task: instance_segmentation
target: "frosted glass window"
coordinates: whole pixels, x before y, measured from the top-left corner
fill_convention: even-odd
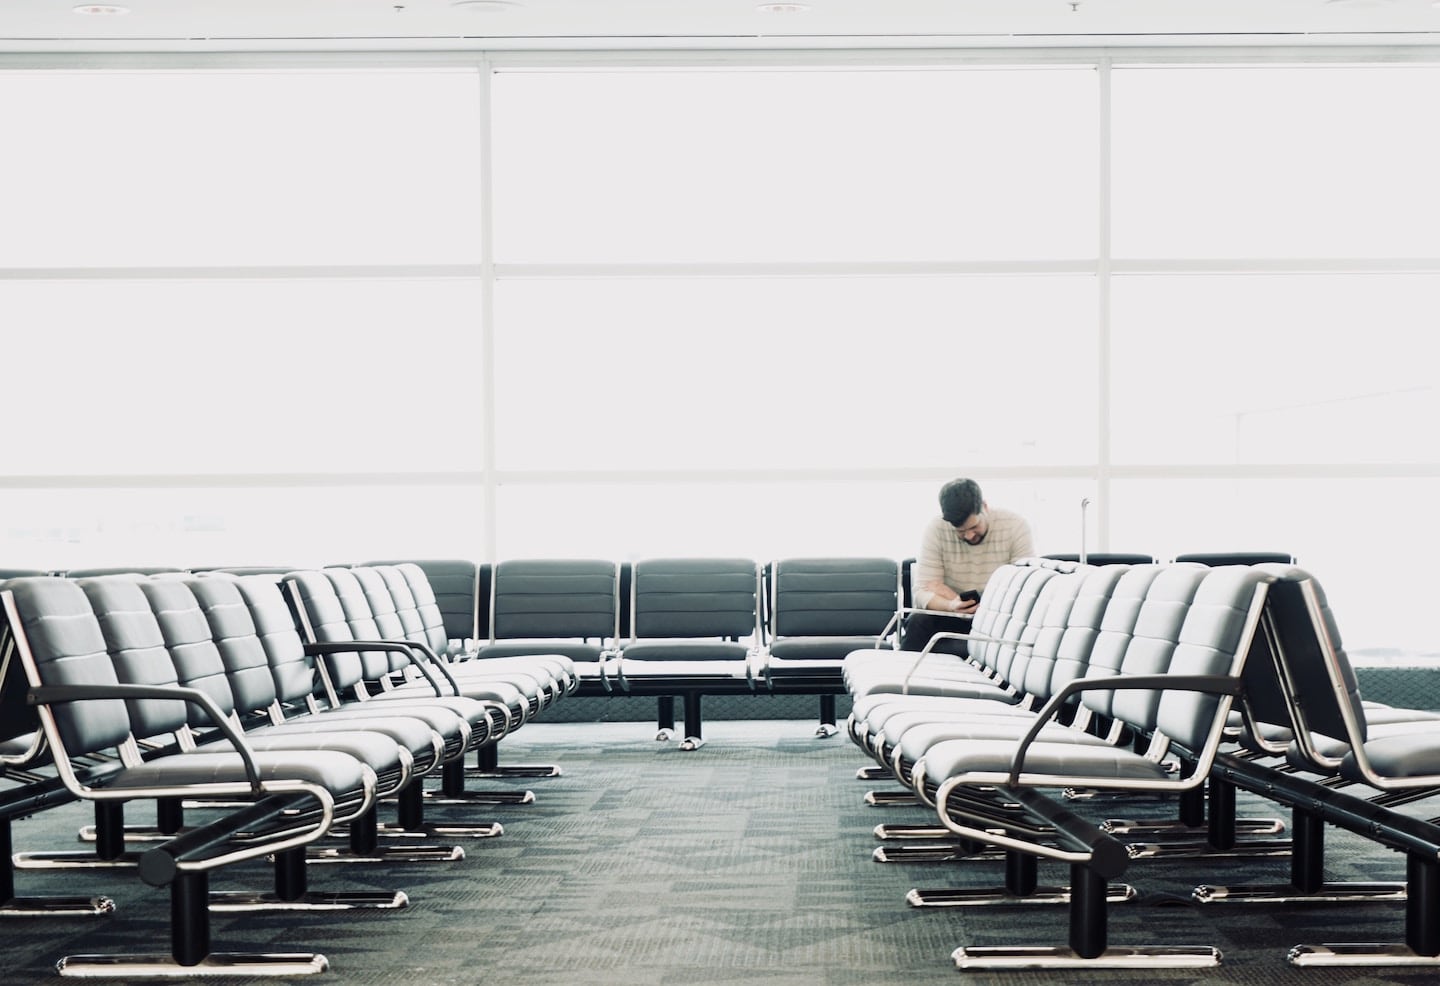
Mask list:
[[[939,512],[937,494],[944,480],[908,481],[879,479],[819,482],[627,483],[506,484],[500,488],[496,511],[501,518],[497,557],[593,557],[626,560],[658,556],[738,555],[762,562],[785,556],[873,555],[901,559],[915,556],[924,524]],[[1018,511],[1031,522],[1039,553],[1078,551],[1081,497],[1091,495],[1089,484],[1079,480],[995,481],[981,482],[988,504]]]
[[[495,252],[500,262],[607,261],[716,261],[1010,259],[1094,257],[1097,243],[1098,89],[1093,68],[1033,70],[501,72],[494,84]]]
[[[480,468],[479,406],[473,381],[482,367],[480,334],[475,325],[480,286],[466,280],[116,280],[0,282],[0,310],[6,311],[6,473],[57,474],[440,471]]]
[[[1088,463],[1096,458],[1097,374],[1094,280],[1078,277],[594,279],[501,280],[496,301],[496,390],[497,464],[503,469],[881,468],[907,466],[954,466]]]
[[[479,87],[477,70],[262,71],[45,71],[0,73],[0,132],[5,134],[7,152],[0,156],[0,265],[29,267],[444,263],[479,262]]]
[[[1440,419],[1440,388],[1434,374],[1434,312],[1440,309],[1440,277],[1416,275],[1209,276],[1199,277],[1115,277],[1113,295],[1113,456],[1117,463],[1440,463],[1440,435],[1430,424]]]
[[[0,550],[6,567],[53,571],[78,568],[138,566],[201,567],[258,565],[302,568],[373,560],[438,557],[478,558],[483,554],[481,497],[471,487],[416,484],[387,486],[303,487],[198,486],[174,488],[0,489]]]
[[[1430,579],[1381,577],[1395,570],[1397,551],[1407,558],[1429,558],[1440,552],[1440,526],[1428,521],[1440,492],[1440,481],[1429,479],[1341,479],[1183,480],[1116,480],[1112,485],[1109,507],[1113,542],[1121,550],[1150,550],[1163,559],[1187,552],[1287,551],[1323,585],[1346,648],[1360,661],[1392,658],[1397,654],[1440,656],[1434,626],[1434,585]]]
[[[1113,74],[1113,249],[1117,257],[1440,257],[1440,130],[1432,122],[1440,99],[1440,68],[1429,66],[1352,66],[1117,68]]]

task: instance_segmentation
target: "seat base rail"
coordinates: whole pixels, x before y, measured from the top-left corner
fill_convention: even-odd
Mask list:
[[[104,896],[85,897],[81,896],[23,897],[18,896],[0,903],[0,918],[15,917],[101,916],[113,913],[117,908],[112,898]]]
[[[870,791],[865,796],[865,804],[875,807],[918,805],[920,801],[913,792],[905,791]]]
[[[433,863],[456,862],[465,859],[464,849],[459,846],[430,845],[426,846],[407,846],[379,847],[372,852],[360,854],[336,847],[310,846],[307,852],[307,862],[316,864],[419,863]]]
[[[1100,968],[1123,969],[1188,968],[1212,967],[1220,964],[1222,954],[1214,947],[1202,946],[1159,945],[1109,948],[1094,958],[1084,958],[1070,948],[1036,946],[960,947],[951,954],[956,968],[963,971],[982,969],[1002,970],[1025,969]]]
[[[319,953],[211,953],[195,965],[182,965],[164,954],[108,955],[77,955],[64,957],[55,964],[59,976],[70,978],[109,978],[188,979],[206,977],[266,976],[271,977],[292,977],[319,974],[329,970],[329,961]]]
[[[1265,858],[1289,856],[1293,850],[1289,839],[1270,840],[1256,839],[1248,841],[1241,841],[1229,848],[1218,848],[1204,841],[1157,842],[1153,843],[1131,843],[1126,846],[1131,859],[1244,858]]]
[[[425,800],[428,805],[441,806],[475,805],[488,806],[519,806],[533,804],[536,800],[533,792],[528,790],[514,791],[468,791],[450,792],[426,789]]]
[[[559,777],[563,775],[562,767],[552,764],[519,764],[515,765],[493,765],[486,767],[467,767],[465,777],[490,780],[503,779],[530,779]]]
[[[944,840],[949,838],[951,834],[949,830],[941,826],[929,825],[881,823],[874,828],[874,835],[877,840]]]
[[[428,821],[417,827],[403,827],[383,822],[377,826],[377,833],[380,838],[392,839],[423,838],[471,838],[476,839],[495,838],[504,834],[503,826],[498,823],[478,824],[454,824],[441,821]]]
[[[934,843],[930,844],[904,844],[896,846],[884,846],[876,848],[872,854],[872,859],[878,863],[930,863],[986,860],[992,861],[1003,856],[1003,851],[992,847],[972,848],[959,843]]]
[[[1208,885],[1197,886],[1192,892],[1192,898],[1196,903],[1205,904],[1257,903],[1268,904],[1330,904],[1347,903],[1402,902],[1407,901],[1408,891],[1405,882],[1376,882],[1326,883],[1316,890],[1307,892],[1290,885],[1249,885],[1229,887]]]
[[[15,853],[12,858],[14,868],[18,870],[108,869],[137,868],[141,853],[137,851],[126,851],[113,858],[102,858],[92,851],[75,850],[71,851],[61,850],[57,851],[27,852]]]
[[[219,892],[211,891],[208,906],[211,912],[236,913],[280,911],[396,910],[408,907],[409,900],[404,891],[308,892],[296,899],[285,899],[273,893],[237,891],[233,892]]]
[[[1375,943],[1320,944],[1293,946],[1287,955],[1289,965],[1301,967],[1340,966],[1345,967],[1421,967],[1440,968],[1440,956],[1421,955],[1403,944]]]
[[[1100,826],[1103,830],[1116,835],[1159,837],[1205,837],[1208,827],[1204,825],[1194,826],[1177,821],[1155,823],[1121,819],[1108,819]],[[1284,820],[1277,818],[1247,818],[1235,820],[1236,833],[1242,836],[1255,836],[1278,835],[1284,832],[1286,828]]]
[[[907,893],[906,902],[913,907],[1011,906],[1016,905],[1058,905],[1071,903],[1072,895],[1069,887],[1053,886],[1038,886],[1021,896],[1001,888],[973,888],[913,889]],[[1133,900],[1138,894],[1135,888],[1125,883],[1107,886],[1106,903],[1121,903]]]

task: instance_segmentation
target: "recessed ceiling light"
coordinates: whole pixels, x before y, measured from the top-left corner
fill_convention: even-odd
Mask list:
[[[130,13],[130,8],[122,5],[110,4],[81,4],[72,8],[74,13],[82,15],[121,15]]]
[[[807,12],[811,9],[811,4],[800,2],[765,2],[757,4],[756,9],[765,13],[788,14]]]

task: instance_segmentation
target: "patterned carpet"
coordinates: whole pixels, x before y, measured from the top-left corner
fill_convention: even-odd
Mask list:
[[[1110,911],[1111,944],[1169,942],[1216,945],[1225,952],[1222,966],[1202,971],[956,972],[949,955],[958,944],[1065,944],[1065,910],[1030,905],[983,909],[914,909],[903,901],[908,888],[998,884],[997,862],[885,865],[871,861],[876,823],[928,821],[919,808],[867,808],[854,771],[866,762],[844,736],[817,741],[810,720],[710,721],[706,746],[694,753],[656,742],[647,723],[533,723],[505,743],[504,762],[560,762],[565,776],[529,782],[536,804],[471,812],[506,825],[502,838],[468,841],[465,860],[446,864],[312,866],[312,890],[402,888],[412,903],[402,911],[213,915],[215,950],[323,951],[332,971],[312,981],[375,986],[477,986],[502,981],[522,986],[736,984],[803,986],[1153,982],[1184,984],[1418,984],[1436,981],[1430,972],[1291,969],[1284,960],[1288,946],[1301,942],[1398,940],[1404,932],[1401,906],[1200,908],[1187,902],[1194,883],[1284,881],[1287,861],[1137,861],[1126,875],[1142,895]],[[104,893],[117,900],[115,915],[84,919],[5,920],[0,980],[7,984],[55,982],[54,960],[71,953],[168,950],[168,897],[128,872],[21,871],[18,893]],[[1404,861],[1334,832],[1329,840],[1332,878],[1399,879]],[[76,828],[90,819],[87,808],[71,805],[15,824],[15,849],[74,848]],[[268,868],[250,863],[218,875],[213,889],[268,889]],[[1063,870],[1042,863],[1041,882],[1064,882]],[[219,986],[250,981],[234,977],[206,977]],[[431,821],[464,816],[432,809]]]

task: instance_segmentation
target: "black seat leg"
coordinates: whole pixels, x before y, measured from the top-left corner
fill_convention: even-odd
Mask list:
[[[832,694],[819,695],[819,724],[816,731],[817,738],[828,738],[838,734],[838,728],[836,720],[836,696]]]
[[[124,808],[123,803],[116,801],[95,801],[96,834],[95,853],[98,858],[109,861],[119,860],[125,853]]]
[[[702,695],[698,692],[689,692],[684,695],[684,706],[685,736],[680,745],[681,750],[691,751],[699,749],[704,743],[701,707]]]
[[[1007,852],[1005,858],[1005,888],[1011,894],[1017,897],[1023,897],[1035,893],[1038,888],[1038,860],[1034,856],[1017,852]]]
[[[675,731],[675,700],[673,696],[662,696],[657,699],[657,742],[668,742],[673,738]]]
[[[1220,964],[1220,951],[1207,946],[1163,945],[1112,948],[1108,944],[1108,902],[1115,897],[1106,876],[1086,863],[1076,862],[1070,868],[1068,947],[1030,946],[960,947],[951,955],[958,969],[1084,969],[1107,968],[1129,969],[1210,967]]]
[[[1071,865],[1071,892],[1069,912],[1069,946],[1078,958],[1090,960],[1096,959],[1106,951],[1108,932],[1107,881],[1088,866],[1076,863]]]
[[[279,910],[391,910],[408,907],[408,896],[402,891],[367,891],[317,892],[309,890],[307,849],[303,845],[274,853],[274,890],[270,893],[242,891],[211,892],[209,910],[220,912],[259,912]]]
[[[442,765],[440,769],[441,782],[438,790],[425,790],[424,795],[433,805],[520,805],[533,803],[535,799],[533,792],[526,790],[517,791],[497,790],[467,791],[466,782],[469,773],[462,761],[454,760]],[[499,823],[493,823],[494,835],[504,832]],[[490,744],[493,754],[494,744]],[[491,767],[499,767],[497,762]]]
[[[498,742],[490,742],[477,749],[475,769],[468,771],[469,776],[485,779],[529,778],[559,777],[562,773],[561,768],[552,764],[536,765],[501,765],[499,759]],[[500,802],[495,803],[532,803],[534,798],[532,793],[528,798],[522,798],[518,801]]]
[[[1296,945],[1290,949],[1286,959],[1293,966],[1390,967],[1419,970],[1440,968],[1440,864],[1433,858],[1409,851],[1406,855],[1405,939],[1403,944],[1378,942],[1344,943],[1328,943],[1320,945]]]
[[[404,838],[422,835],[450,838],[491,838],[503,834],[503,827],[497,823],[472,824],[428,821],[425,816],[426,793],[422,778],[414,778],[398,792],[396,820],[394,824],[381,824],[379,828],[382,836]],[[465,799],[459,803],[479,803],[479,797],[475,799]],[[507,803],[526,803],[518,797]],[[432,799],[432,803],[445,803],[439,799]]]
[[[179,833],[184,825],[184,811],[182,798],[166,798],[157,800],[156,805],[156,830],[163,835],[174,835]]]
[[[1406,943],[1416,955],[1432,957],[1440,956],[1440,866],[1434,859],[1425,859],[1412,852],[1407,857]]]
[[[181,873],[175,878],[171,891],[172,956],[179,965],[189,967],[197,965],[208,956],[210,951],[209,884],[208,872]]]
[[[1370,881],[1328,882],[1325,876],[1325,822],[1318,814],[1297,808],[1292,809],[1290,849],[1290,883],[1286,885],[1199,885],[1192,892],[1193,900],[1202,904],[1249,903],[1354,903],[1399,902],[1407,899],[1406,885],[1396,881]]]
[[[61,977],[157,979],[192,979],[196,976],[231,973],[235,975],[289,977],[317,974],[329,970],[328,960],[318,953],[265,953],[255,954],[211,953],[211,942],[208,871],[189,871],[176,874],[170,885],[171,955],[153,954],[121,955],[77,955],[64,957],[55,966]]]

